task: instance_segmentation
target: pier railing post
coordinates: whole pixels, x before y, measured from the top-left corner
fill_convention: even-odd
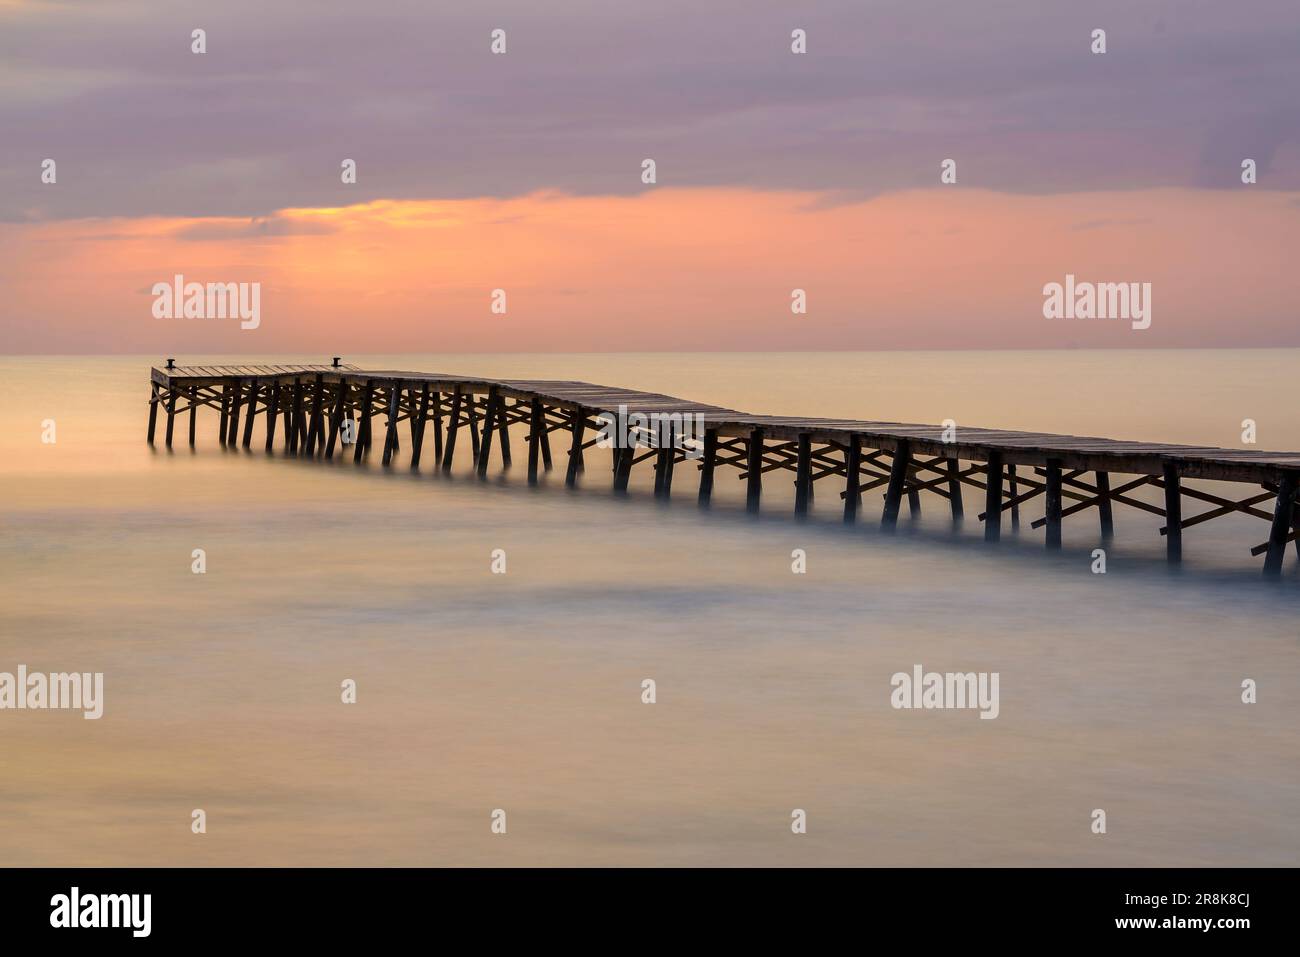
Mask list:
[[[747,512],[754,514],[759,512],[760,506],[762,483],[762,474],[764,443],[764,432],[760,427],[750,432],[747,449],[747,487],[746,504]]]
[[[1059,550],[1062,545],[1062,464],[1060,460],[1050,458],[1046,460],[1045,493],[1046,531],[1046,547],[1051,550]]]
[[[900,509],[902,495],[905,487],[910,459],[910,443],[905,439],[899,439],[894,450],[881,524],[884,529],[891,530],[896,527]]]
[[[1181,487],[1177,464],[1173,462],[1163,462],[1163,478],[1165,503],[1167,562],[1176,564],[1182,561]]]
[[[990,543],[999,541],[1001,528],[1003,464],[1001,451],[989,450],[986,465],[985,541]]]
[[[1297,472],[1284,472],[1280,482],[1270,532],[1263,573],[1268,577],[1276,577],[1280,576],[1285,555],[1286,542],[1288,531],[1292,524],[1292,513],[1297,487]]]

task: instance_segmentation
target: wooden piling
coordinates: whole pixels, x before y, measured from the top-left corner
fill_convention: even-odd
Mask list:
[[[149,413],[147,433],[147,443],[152,446],[154,443],[159,401],[159,387],[157,383],[151,383],[151,397],[149,403]]]
[[[545,408],[543,405],[542,430],[540,439],[543,467],[545,471],[549,472],[553,468],[551,449],[549,438],[549,427],[545,415]]]
[[[1164,462],[1163,469],[1165,504],[1167,561],[1176,564],[1182,561],[1182,542],[1181,497],[1180,478],[1177,466],[1174,462]]]
[[[861,504],[860,478],[861,472],[861,437],[855,433],[850,436],[845,452],[846,484],[845,488],[843,520],[845,524],[855,524]]]
[[[224,447],[226,444],[226,436],[228,427],[230,395],[230,385],[228,380],[223,383],[222,388],[219,427],[219,438],[220,444]]]
[[[1016,466],[1013,462],[1007,466],[1008,491],[1011,503],[1010,511],[1011,515],[1011,528],[1013,532],[1018,532],[1020,525],[1020,508],[1018,500],[1019,492],[1019,484],[1017,479]]]
[[[257,402],[260,390],[260,380],[254,377],[250,382],[250,393],[241,446],[246,449],[250,449],[256,414]]]
[[[267,414],[266,425],[265,451],[272,452],[277,422],[281,388],[278,380],[272,380],[270,387],[269,406]]]
[[[240,416],[242,404],[242,397],[243,379],[235,378],[232,383],[232,400],[230,413],[229,430],[227,438],[227,445],[233,448],[238,445]]]
[[[627,493],[635,451],[635,444],[629,435],[627,446],[615,446],[614,491],[622,493]]]
[[[528,467],[527,480],[530,485],[536,485],[538,480],[538,460],[542,431],[544,427],[542,403],[539,399],[532,399],[530,405],[530,413],[528,441]]]
[[[759,513],[762,484],[762,476],[764,441],[764,431],[760,427],[750,431],[747,447],[747,483],[746,506],[747,512],[754,514]]]
[[[344,419],[349,391],[348,383],[341,378],[338,382],[334,408],[330,418],[330,427],[325,449],[325,456],[326,460],[332,460]]]
[[[705,429],[704,444],[700,473],[700,481],[697,499],[697,503],[701,506],[708,507],[711,503],[711,498],[717,461],[718,433],[717,429]]]
[[[896,529],[901,503],[901,499],[905,488],[910,458],[910,444],[906,439],[900,439],[893,453],[881,524],[883,529],[890,530]]]
[[[1059,550],[1062,546],[1062,470],[1060,460],[1048,458],[1046,464],[1046,480],[1045,499],[1046,521],[1046,547],[1050,550]],[[1016,492],[1012,489],[1013,497]]]
[[[512,457],[509,430],[509,417],[505,399],[503,396],[498,403],[497,420],[497,428],[503,469],[508,469],[512,464]],[[581,469],[582,459],[581,447],[578,451],[578,462]]]
[[[194,447],[196,443],[197,408],[198,402],[198,386],[190,386],[188,394],[189,401],[188,426],[188,437],[190,446]]]
[[[1104,471],[1095,472],[1101,537],[1104,541],[1113,538],[1114,530],[1112,507],[1110,496],[1109,473]]]
[[[310,456],[314,455],[318,446],[322,449],[325,443],[324,434],[325,387],[323,375],[318,373],[315,377],[313,393],[312,410],[308,432],[306,447],[306,454]]]
[[[418,407],[416,412],[417,424],[413,430],[412,439],[412,452],[410,466],[411,470],[417,470],[420,462],[424,437],[427,424],[427,417],[430,398],[430,388],[428,383],[424,383],[421,390]]]
[[[676,438],[671,422],[667,428],[666,444],[664,444],[664,430],[661,424],[659,439],[661,444],[657,454],[655,485],[655,496],[667,500],[671,495],[671,488],[676,457]]]
[[[173,431],[177,390],[174,388],[169,388],[167,396],[167,418],[165,440],[165,444],[167,448],[171,448],[173,440]]]
[[[586,414],[581,408],[575,408],[571,411],[570,420],[571,441],[565,481],[566,487],[575,488],[578,471],[581,465],[582,448],[585,431]]]
[[[802,517],[808,515],[810,493],[812,485],[811,470],[811,436],[807,433],[801,433],[798,438],[796,476],[795,515]]]
[[[486,477],[494,432],[498,429],[499,408],[502,401],[498,387],[494,386],[489,389],[486,406],[479,455],[477,461],[477,473],[480,478]]]
[[[964,505],[960,477],[960,468],[959,461],[955,458],[948,458],[946,462],[947,482],[951,511],[951,516],[954,522],[960,522],[964,516]]]
[[[371,416],[375,384],[373,379],[367,379],[361,393],[360,403],[356,413],[356,422],[355,433],[353,437],[354,451],[353,455],[354,463],[361,463],[368,445],[371,427]]]
[[[444,455],[442,461],[442,470],[449,473],[452,467],[457,436],[459,429],[461,414],[461,392],[458,385],[453,391],[446,430],[446,438]]]
[[[386,467],[390,465],[393,453],[397,444],[397,432],[400,407],[401,387],[397,382],[389,390],[389,400],[386,425],[385,443],[382,456],[381,464]]]
[[[985,541],[991,543],[999,541],[1001,527],[1003,466],[1002,454],[999,450],[989,450],[986,466]]]
[[[1280,577],[1285,554],[1286,540],[1289,528],[1292,523],[1292,514],[1297,487],[1297,473],[1285,472],[1279,482],[1274,514],[1272,519],[1263,573],[1268,577]]]

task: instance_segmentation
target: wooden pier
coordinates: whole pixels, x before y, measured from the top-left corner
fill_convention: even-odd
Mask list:
[[[818,480],[836,484],[847,524],[863,515],[862,493],[883,488],[882,527],[896,527],[904,497],[914,515],[920,511],[922,491],[946,503],[954,521],[964,517],[963,486],[979,490],[986,541],[998,541],[1006,514],[1016,529],[1024,504],[1041,497],[1044,515],[1029,524],[1043,530],[1047,549],[1060,549],[1063,520],[1094,509],[1103,541],[1114,534],[1114,505],[1123,505],[1162,517],[1168,561],[1182,560],[1182,531],[1236,512],[1268,522],[1268,539],[1250,549],[1252,556],[1264,555],[1264,575],[1279,576],[1290,541],[1300,557],[1300,511],[1295,503],[1300,474],[1300,453],[1235,450],[976,428],[757,415],[657,394],[573,381],[476,379],[436,373],[362,370],[335,360],[329,365],[168,366],[152,369],[147,441],[154,443],[159,414],[165,415],[165,445],[173,445],[177,416],[185,415],[189,444],[196,443],[196,410],[207,406],[219,414],[218,438],[222,445],[251,447],[256,419],[262,416],[264,449],[272,450],[279,429],[287,453],[331,460],[350,436],[354,460],[360,463],[375,441],[374,417],[382,416],[382,463],[389,467],[403,440],[398,426],[406,422],[412,470],[431,452],[433,466],[448,471],[467,441],[477,474],[486,476],[494,451],[502,467],[512,465],[511,426],[522,426],[529,482],[553,466],[552,433],[567,441],[566,483],[572,487],[607,423],[600,416],[639,413],[703,423],[703,436],[670,433],[667,442],[634,440],[611,450],[612,488],[625,492],[634,466],[653,462],[656,496],[670,497],[675,468],[687,462],[699,469],[698,502],[709,504],[719,468],[735,468],[746,484],[747,509],[758,512],[766,473],[793,471],[796,515],[807,514]],[[1244,485],[1243,497],[1231,498],[1186,483],[1191,480]],[[1137,498],[1132,494],[1147,485],[1163,491],[1163,507]]]

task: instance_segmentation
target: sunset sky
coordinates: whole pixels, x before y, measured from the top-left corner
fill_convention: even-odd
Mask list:
[[[1067,3],[1020,0],[997,2],[526,2],[188,2],[0,0],[0,312],[7,353],[733,350],[1300,345],[1300,280],[1292,260],[1300,243],[1300,11],[1292,0]],[[1121,322],[1045,320],[1042,287],[1069,274],[1095,282],[1151,282],[1154,322],[1140,333]],[[262,323],[253,331],[230,321],[154,319],[150,287],[179,273],[197,282],[261,282]],[[794,288],[807,290],[808,315],[790,314]],[[494,288],[507,290],[507,315],[488,311]],[[807,30],[808,53],[790,53],[792,29]],[[1257,161],[1258,184],[1241,184],[1242,159]],[[940,162],[957,161],[957,184],[940,184]],[[506,30],[507,54],[490,53],[490,32]],[[1090,52],[1092,29],[1106,29],[1107,53]],[[641,161],[656,160],[658,183],[641,183]],[[207,53],[191,53],[193,29],[207,30]],[[357,183],[340,182],[343,159],[357,161]],[[43,159],[57,161],[57,183],[41,182]]]

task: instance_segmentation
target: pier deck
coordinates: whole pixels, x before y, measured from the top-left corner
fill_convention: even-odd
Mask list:
[[[567,485],[585,468],[585,453],[610,435],[609,422],[619,422],[612,451],[613,488],[625,491],[634,465],[653,460],[656,495],[670,497],[675,466],[687,461],[699,465],[699,503],[709,504],[718,467],[735,467],[745,481],[748,509],[759,511],[763,475],[780,469],[795,472],[795,513],[807,514],[817,481],[840,479],[845,522],[858,521],[864,492],[883,487],[882,527],[895,527],[903,498],[919,513],[921,491],[946,501],[954,519],[964,516],[962,486],[977,488],[985,504],[979,516],[988,542],[999,539],[1004,512],[1018,528],[1021,506],[1041,496],[1045,510],[1030,526],[1045,529],[1046,548],[1060,548],[1063,519],[1096,508],[1103,539],[1114,535],[1113,505],[1120,504],[1163,517],[1168,560],[1181,561],[1183,529],[1238,512],[1269,522],[1268,540],[1251,548],[1251,555],[1264,555],[1264,574],[1280,575],[1287,543],[1294,542],[1300,556],[1300,510],[1296,508],[1300,453],[1236,450],[955,426],[758,415],[664,395],[575,381],[486,379],[435,373],[361,369],[336,361],[329,365],[168,366],[151,370],[148,439],[153,444],[159,411],[166,415],[165,445],[172,446],[177,415],[188,414],[188,441],[195,443],[197,409],[207,407],[218,412],[221,444],[250,446],[257,415],[263,418],[266,450],[272,449],[280,419],[286,452],[328,458],[348,444],[359,462],[374,443],[374,416],[383,415],[383,463],[388,466],[400,445],[399,423],[408,423],[412,468],[419,468],[428,424],[433,423],[433,462],[449,471],[462,433],[468,431],[474,465],[480,475],[487,474],[495,435],[500,464],[511,464],[510,426],[523,425],[530,482],[552,465],[550,435],[558,431],[568,437]],[[1259,489],[1239,499],[1183,484],[1188,479],[1241,484]],[[1163,490],[1163,508],[1130,494],[1147,485]],[[1184,502],[1202,507],[1195,515],[1183,517]],[[1112,487],[1111,475],[1126,476]]]

